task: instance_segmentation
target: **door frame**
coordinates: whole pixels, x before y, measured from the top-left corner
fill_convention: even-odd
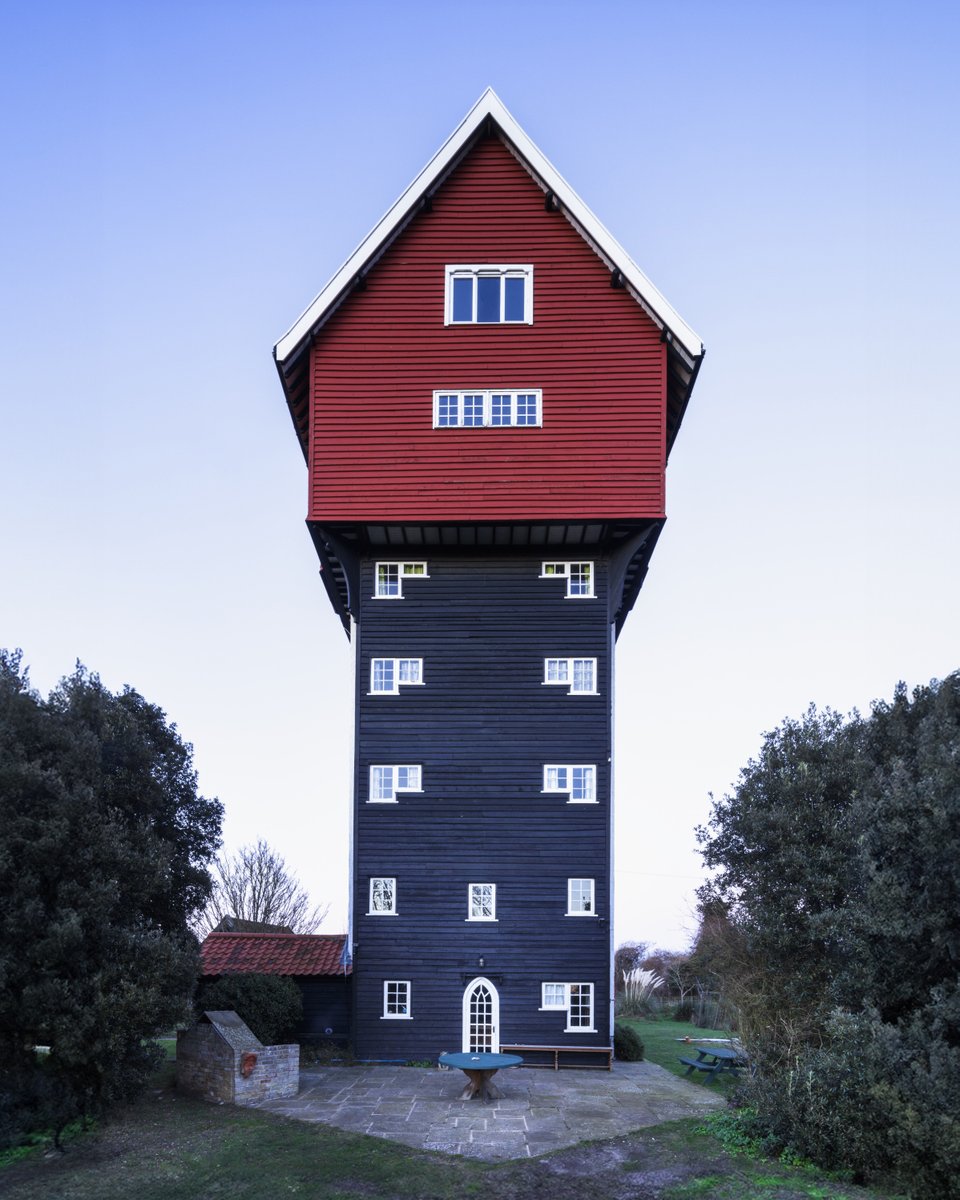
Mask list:
[[[498,1053],[500,1044],[499,1023],[499,994],[496,987],[487,977],[477,976],[467,984],[464,990],[462,1002],[462,1049],[464,1053],[470,1053],[470,1001],[473,991],[480,985],[487,988],[491,997],[491,1022],[492,1026],[491,1041],[491,1049],[493,1053]]]

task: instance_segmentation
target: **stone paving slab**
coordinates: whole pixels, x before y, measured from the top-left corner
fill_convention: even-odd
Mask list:
[[[301,1070],[299,1095],[263,1103],[258,1107],[286,1116],[386,1138],[417,1148],[490,1160],[523,1158],[574,1145],[586,1139],[611,1138],[666,1121],[702,1114],[725,1105],[724,1098],[699,1083],[685,1081],[653,1063],[645,1063],[615,1063],[612,1072],[513,1070],[502,1072],[496,1080],[504,1096],[488,1105],[462,1100],[463,1074],[432,1069],[383,1066],[318,1067]]]

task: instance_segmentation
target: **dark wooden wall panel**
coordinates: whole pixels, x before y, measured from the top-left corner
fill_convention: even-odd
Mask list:
[[[657,328],[628,292],[611,288],[609,271],[562,214],[544,211],[543,193],[497,138],[486,138],[439,189],[430,212],[420,214],[368,274],[365,290],[353,293],[319,333],[311,352],[310,518],[319,521],[466,521],[660,517],[664,511],[666,353]],[[444,326],[444,268],[447,263],[532,263],[534,267],[534,324]],[[543,428],[432,429],[432,393],[435,388],[543,388]]]
[[[597,599],[566,599],[564,579],[539,579],[541,555],[446,555],[427,558],[429,578],[404,580],[402,600],[373,600],[374,559],[361,566],[361,617],[358,628],[358,717],[355,864],[355,1036],[358,1053],[367,1058],[412,1058],[460,1048],[464,976],[486,975],[499,987],[501,1010],[500,1038],[507,1042],[602,1044],[608,1041],[611,675],[605,560],[596,559]],[[594,983],[596,1035],[563,1033],[564,1013],[539,1011],[541,981]],[[540,793],[545,762],[597,764],[597,804],[569,804],[564,795]],[[598,659],[598,696],[572,696],[565,687],[543,685],[543,659],[548,656],[588,656]],[[368,803],[369,766],[373,764],[421,763],[424,792],[399,794],[397,804]],[[424,685],[401,687],[397,696],[369,696],[370,662],[373,657],[420,657],[424,663]],[[383,979],[408,979],[413,985],[413,1021],[381,1020]],[[469,882],[497,883],[497,923],[466,921]],[[399,916],[367,916],[369,877],[396,877]],[[566,917],[567,881],[571,877],[594,877],[597,917]]]

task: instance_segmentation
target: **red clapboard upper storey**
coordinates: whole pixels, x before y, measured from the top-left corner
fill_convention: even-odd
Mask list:
[[[665,460],[702,357],[702,345],[618,246],[519,130],[491,92],[479,102],[489,110],[438,168],[435,159],[405,196],[407,211],[384,232],[379,226],[345,267],[357,269],[334,281],[276,349],[278,366],[310,467],[310,519],[319,522],[482,522],[657,518],[663,515]]]

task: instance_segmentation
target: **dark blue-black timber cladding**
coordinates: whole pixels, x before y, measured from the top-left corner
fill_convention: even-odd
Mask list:
[[[378,1059],[424,1058],[462,1046],[462,1003],[465,987],[477,975],[492,981],[499,995],[499,1042],[509,1044],[609,1045],[610,942],[610,795],[612,632],[605,559],[595,556],[595,599],[569,599],[564,578],[540,578],[543,555],[414,554],[407,561],[427,561],[428,578],[405,578],[402,599],[374,599],[376,561],[396,561],[389,553],[361,560],[357,634],[357,714],[354,885],[354,1045],[359,1057]],[[543,982],[590,983],[594,986],[593,1032],[566,1032],[566,1012],[540,1009]],[[565,795],[543,793],[543,764],[596,764],[597,804],[568,803]],[[423,793],[400,793],[393,804],[368,802],[372,764],[421,764]],[[598,695],[571,695],[567,687],[543,684],[545,657],[595,657]],[[371,695],[371,660],[376,657],[423,659],[423,686],[401,686],[397,695]],[[468,883],[496,883],[496,923],[467,921]],[[594,878],[596,915],[567,917],[567,879]],[[370,877],[396,878],[398,915],[368,915]],[[412,1019],[384,1019],[383,981],[410,981]],[[578,559],[568,551],[557,560]]]

